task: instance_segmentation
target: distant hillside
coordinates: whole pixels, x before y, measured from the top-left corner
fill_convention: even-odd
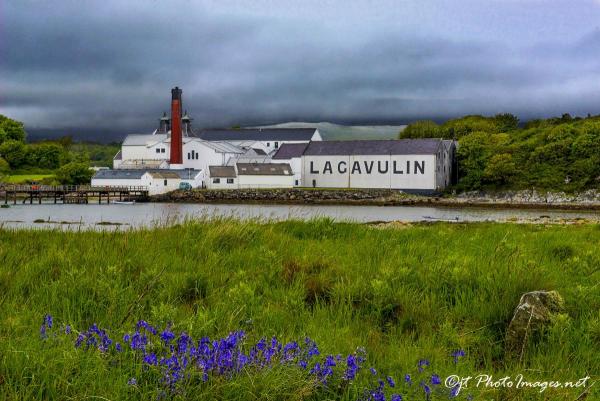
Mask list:
[[[392,126],[388,125],[382,126],[347,126],[324,122],[317,123],[299,122],[290,122],[266,126],[261,126],[264,128],[297,128],[314,127],[318,129],[325,140],[344,140],[367,139],[396,139],[400,131],[404,129],[407,125]]]

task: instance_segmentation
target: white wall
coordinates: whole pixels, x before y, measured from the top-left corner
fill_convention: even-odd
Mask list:
[[[302,177],[302,160],[300,156],[296,158],[286,159],[272,159],[268,162],[273,163],[281,163],[285,164],[285,163],[289,164],[292,170],[294,178],[294,186],[303,186]]]
[[[294,185],[294,180],[293,175],[286,176],[276,175],[238,175],[239,188],[292,188]]]
[[[347,188],[382,188],[428,190],[436,190],[436,155],[401,155],[373,156],[367,155],[345,156],[308,156],[302,156],[303,186],[313,187],[313,180],[316,180],[316,187]],[[423,172],[416,169],[415,165],[423,168]]]
[[[180,178],[155,178],[147,173],[142,176],[142,180],[148,187],[150,195],[160,194],[176,190],[178,189],[180,184],[181,180]],[[165,186],[165,179],[167,184]]]
[[[183,144],[183,162],[184,168],[192,168],[194,169],[208,171],[208,166],[212,165],[217,166],[224,166],[230,158],[237,155],[236,153],[218,153],[213,149],[203,144],[202,141],[193,140]],[[188,159],[188,153],[191,157],[192,151],[199,156],[195,159]]]
[[[238,189],[239,187],[238,177],[232,178],[234,183],[227,183],[228,178],[222,177],[218,177],[220,182],[218,183],[214,183],[213,180],[215,178],[207,178],[206,183],[206,187],[210,189]]]

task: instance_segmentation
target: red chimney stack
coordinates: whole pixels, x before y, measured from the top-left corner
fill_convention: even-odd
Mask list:
[[[175,86],[172,90],[171,119],[171,135],[170,158],[170,165],[183,165],[182,134],[181,120],[182,100],[182,90]]]

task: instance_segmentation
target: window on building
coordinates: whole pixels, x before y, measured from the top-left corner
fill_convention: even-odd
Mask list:
[[[219,184],[220,182],[220,178],[213,178],[212,182],[216,184]]]
[[[198,160],[199,156],[197,152],[195,155],[195,159]]]
[[[278,142],[274,142],[274,146],[276,150],[277,148],[278,150],[279,144]]]
[[[234,183],[234,179],[232,178],[228,178],[227,180],[227,184],[232,184]]]
[[[298,186],[299,184],[299,180],[295,180],[295,185]]]
[[[165,153],[165,148],[161,148],[161,153]]]
[[[270,147],[270,142],[267,142],[266,146],[267,144],[267,147]]]
[[[167,186],[167,181],[165,178],[164,182],[164,186]]]
[[[160,149],[158,148],[156,148],[156,153],[160,153]]]

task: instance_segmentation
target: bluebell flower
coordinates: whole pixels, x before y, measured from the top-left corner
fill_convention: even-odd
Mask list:
[[[392,394],[391,399],[391,401],[402,401],[403,399],[401,395],[399,394]]]
[[[115,347],[117,352],[122,352],[122,348],[120,343],[116,343]]]
[[[450,355],[452,355],[454,359],[454,363],[457,364],[460,357],[464,357],[465,355],[465,351],[463,350],[456,350]]]
[[[152,353],[148,353],[150,354],[146,354],[143,359],[143,362],[149,365],[156,365],[157,363],[157,358],[156,354]]]
[[[458,384],[451,388],[449,396],[450,398],[454,398],[457,397],[460,391],[460,385]]]
[[[420,359],[418,363],[418,368],[419,372],[421,372],[425,369],[423,368],[426,367],[430,366],[430,364],[429,360],[425,359]]]
[[[65,334],[67,334],[67,335],[71,333],[71,327],[70,325],[66,325],[65,328]]]
[[[130,386],[136,386],[137,384],[137,380],[133,377],[129,379],[127,383]]]
[[[51,315],[47,314],[48,315],[45,315],[44,321],[45,325],[49,328],[52,328],[53,323],[53,319]]]
[[[431,384],[433,385],[437,385],[441,384],[441,380],[439,376],[437,374],[433,374],[431,377]]]
[[[373,367],[372,366],[369,370],[372,374],[373,375],[377,375],[377,372],[375,368]]]
[[[410,374],[406,374],[404,379],[406,383],[408,383],[410,386],[412,383],[411,375]]]
[[[391,376],[387,376],[387,378],[386,379],[390,387],[393,388],[395,387],[395,382]]]

